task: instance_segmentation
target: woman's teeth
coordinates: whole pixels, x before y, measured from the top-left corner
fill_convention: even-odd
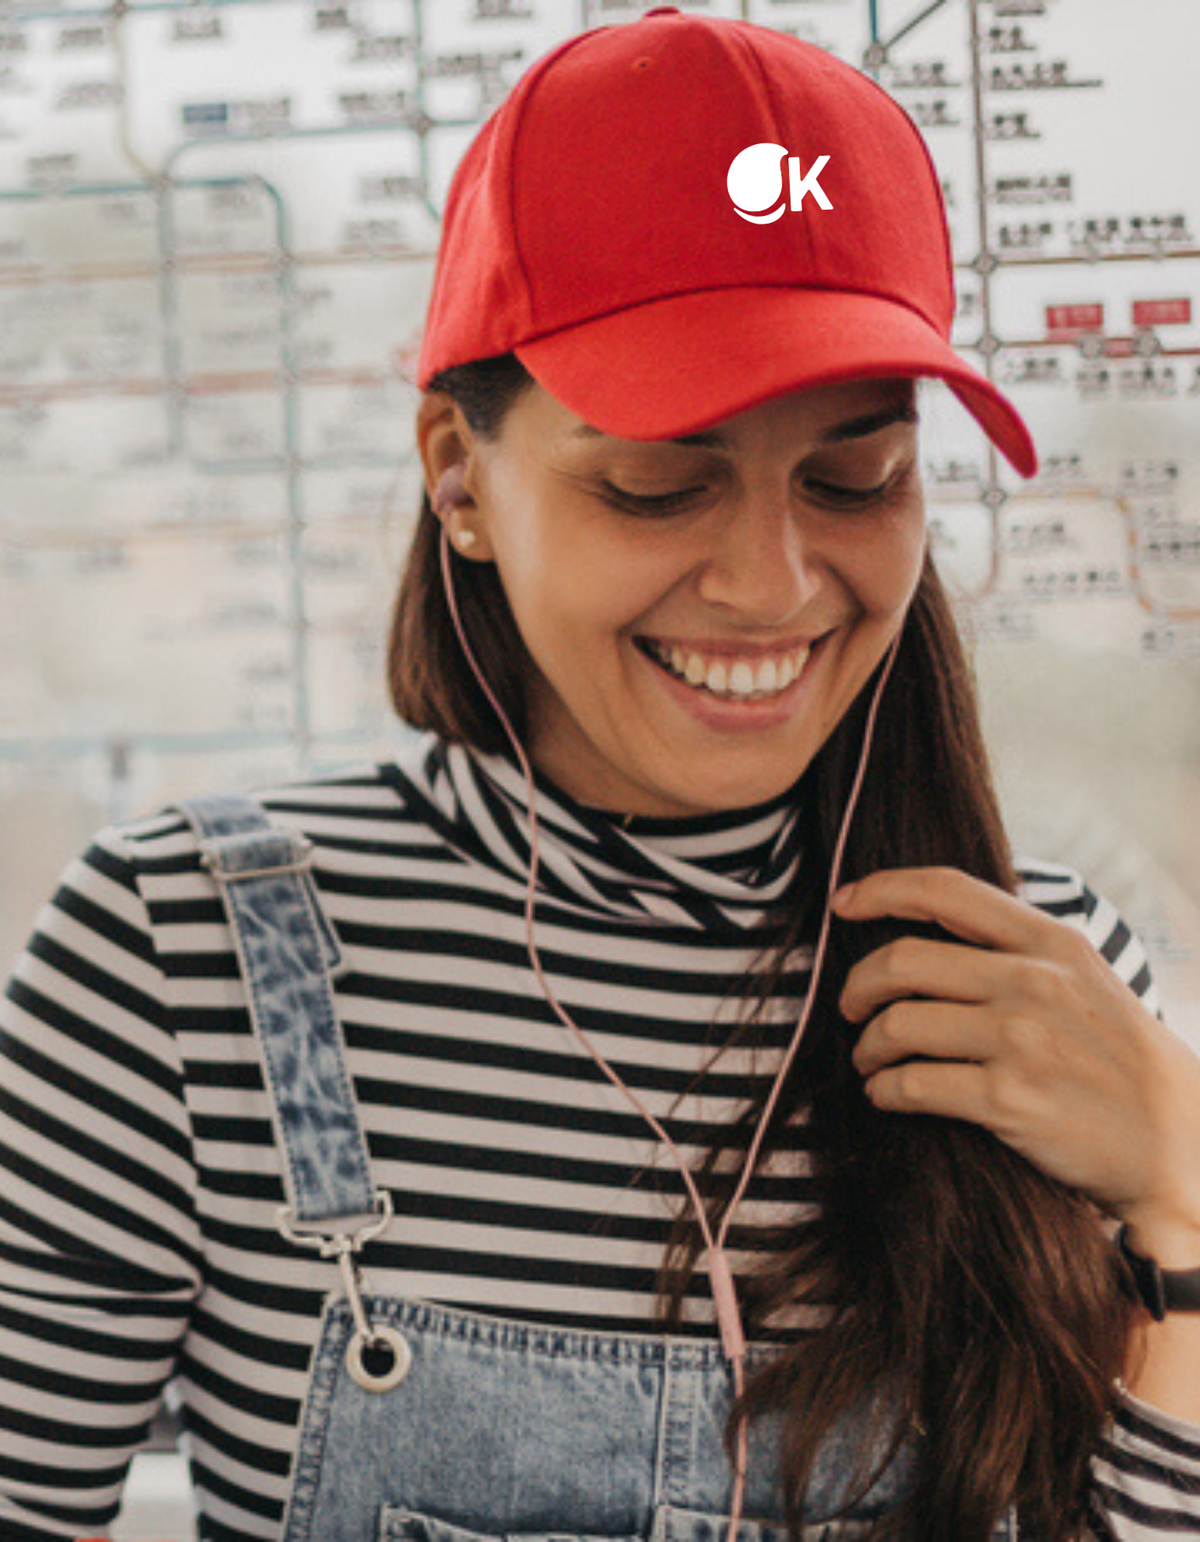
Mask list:
[[[702,688],[719,697],[738,700],[760,700],[778,695],[800,675],[810,650],[805,645],[775,659],[768,658],[757,661],[726,658],[707,660],[699,653],[665,645],[651,639],[641,639],[646,650],[670,672],[693,687]]]

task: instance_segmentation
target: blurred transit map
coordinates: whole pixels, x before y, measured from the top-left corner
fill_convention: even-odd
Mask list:
[[[648,7],[611,0],[117,0],[108,4],[0,4],[0,949],[7,965],[63,866],[105,822],[139,816],[189,792],[263,786],[395,753],[405,731],[391,716],[383,679],[387,616],[421,489],[412,436],[415,358],[448,178],[478,126],[530,63],[557,41],[592,26],[628,23]],[[943,386],[922,399],[925,484],[935,543],[973,643],[1005,806],[1020,852],[1076,865],[1144,936],[1171,1024],[1200,1042],[1200,172],[1200,9],[1193,0],[716,0],[679,9],[748,19],[805,37],[875,76],[921,127],[943,180],[957,267],[956,346],[1013,397],[1037,440],[1043,469],[1024,484]]]

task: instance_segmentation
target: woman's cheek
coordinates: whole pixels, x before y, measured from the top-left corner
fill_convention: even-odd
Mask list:
[[[886,613],[908,605],[917,587],[924,563],[928,535],[923,498],[917,496],[877,531],[878,538],[861,550],[860,587],[870,595],[872,607]]]

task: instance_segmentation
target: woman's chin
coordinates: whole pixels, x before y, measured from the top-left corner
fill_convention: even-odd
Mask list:
[[[807,761],[790,771],[782,769],[779,756],[772,756],[769,764],[759,767],[746,764],[749,757],[739,755],[724,769],[718,764],[723,758],[718,751],[700,762],[695,754],[681,756],[672,767],[664,767],[660,759],[648,776],[630,777],[630,787],[620,812],[648,817],[683,818],[733,812],[771,802],[783,796],[802,777]],[[615,809],[618,800],[610,797],[609,806]]]

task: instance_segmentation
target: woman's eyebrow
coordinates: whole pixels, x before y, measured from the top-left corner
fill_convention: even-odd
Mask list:
[[[920,417],[914,401],[903,401],[876,412],[847,420],[828,429],[818,436],[819,442],[839,442],[868,435],[897,422],[916,423]]]
[[[870,435],[896,422],[916,423],[920,418],[914,402],[907,401],[833,425],[818,436],[818,443],[841,442]],[[663,442],[686,446],[709,448],[729,448],[729,441],[725,435],[714,429],[672,438]],[[572,431],[574,437],[605,437],[602,431],[582,422]]]

